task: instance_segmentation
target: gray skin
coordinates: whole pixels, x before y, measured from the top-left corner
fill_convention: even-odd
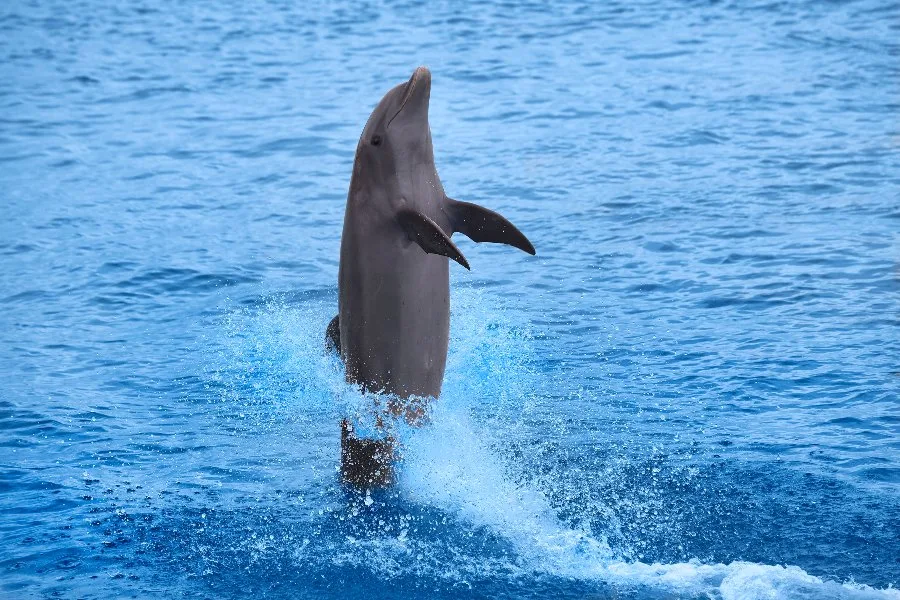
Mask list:
[[[418,67],[409,81],[390,90],[373,110],[358,142],[344,219],[339,270],[339,314],[329,326],[328,337],[344,359],[347,380],[373,392],[392,394],[399,398],[440,396],[448,349],[450,305],[449,300],[449,257],[468,269],[469,265],[450,238],[454,232],[462,232],[474,240],[510,244],[534,255],[534,248],[524,235],[502,216],[473,204],[448,199],[435,168],[428,114],[432,76],[426,67]],[[414,422],[421,413],[422,403],[409,400],[393,406],[392,412]]]

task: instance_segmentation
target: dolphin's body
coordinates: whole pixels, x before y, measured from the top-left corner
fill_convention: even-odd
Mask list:
[[[453,232],[461,232],[477,242],[507,243],[533,255],[535,251],[528,239],[505,218],[480,206],[447,198],[436,170],[428,118],[431,78],[428,68],[418,67],[408,82],[390,89],[373,111],[358,142],[344,219],[339,270],[339,314],[328,326],[328,339],[339,351],[345,363],[347,380],[373,392],[392,394],[402,400],[412,397],[435,398],[440,394],[447,356],[449,333],[449,257],[468,269],[468,262],[451,240]],[[421,414],[421,404],[393,403],[393,412],[414,423]],[[342,440],[343,474],[348,481],[358,479],[347,474],[353,451],[348,446],[355,438],[345,430]]]

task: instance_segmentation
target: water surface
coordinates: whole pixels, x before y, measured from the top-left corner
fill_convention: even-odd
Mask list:
[[[887,1],[825,2],[463,3],[110,3],[8,2],[0,10],[0,524],[0,591],[10,597],[389,597],[886,598],[900,582],[900,285],[897,272],[900,217],[900,7]],[[357,138],[374,103],[422,63],[433,69],[431,120],[438,167],[449,195],[500,210],[528,234],[539,252],[534,259],[508,248],[457,241],[473,271],[452,267],[452,340],[444,391],[429,429],[406,433],[401,482],[393,491],[360,497],[337,483],[338,417],[366,405],[322,347],[324,327],[336,311],[337,262],[345,197]]]

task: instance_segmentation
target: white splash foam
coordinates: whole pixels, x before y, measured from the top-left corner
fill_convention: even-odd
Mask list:
[[[410,499],[455,514],[475,527],[487,527],[510,542],[523,562],[523,570],[574,579],[601,581],[622,588],[641,588],[675,593],[680,597],[705,597],[725,600],[836,599],[900,599],[900,590],[890,588],[881,590],[860,584],[829,581],[809,574],[799,567],[737,562],[726,564],[705,564],[698,561],[669,564],[618,561],[607,543],[561,523],[546,497],[539,491],[513,482],[504,461],[485,442],[486,438],[466,414],[438,404],[433,411],[433,422],[429,428],[415,432],[405,442],[401,486]]]
[[[454,512],[475,525],[490,527],[513,543],[519,553],[543,561],[553,561],[558,570],[564,568],[565,562],[580,554],[608,560],[612,555],[608,547],[585,534],[561,526],[550,504],[541,492],[513,482],[506,474],[504,465],[485,443],[466,415],[454,412],[439,404],[433,409],[431,426],[413,433],[404,443],[401,485],[412,500]]]
[[[685,563],[665,564],[654,564],[617,562],[599,566],[595,575],[609,582],[628,585],[636,584],[647,587],[661,588],[685,595],[704,596],[726,600],[801,599],[818,600],[841,599],[900,599],[900,589],[876,589],[869,586],[852,583],[842,583],[826,580],[809,574],[799,567],[793,566],[767,565],[738,561],[728,564],[702,564],[698,560]]]

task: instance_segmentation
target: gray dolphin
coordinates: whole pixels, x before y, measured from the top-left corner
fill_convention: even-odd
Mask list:
[[[469,264],[450,237],[458,231],[475,241],[505,243],[535,255],[533,244],[503,216],[475,204],[453,200],[446,195],[435,167],[428,114],[432,76],[426,67],[418,67],[407,82],[391,89],[380,101],[368,119],[357,146],[342,232],[339,274],[339,313],[328,326],[326,340],[342,355],[346,368],[346,379],[368,391],[391,394],[402,401],[389,404],[392,413],[414,423],[424,414],[422,402],[401,402],[411,396],[436,399],[440,394],[448,350],[450,306],[449,301],[449,258],[469,270]],[[348,475],[348,455],[352,460],[352,436],[344,429],[342,452],[345,480],[356,480]]]

